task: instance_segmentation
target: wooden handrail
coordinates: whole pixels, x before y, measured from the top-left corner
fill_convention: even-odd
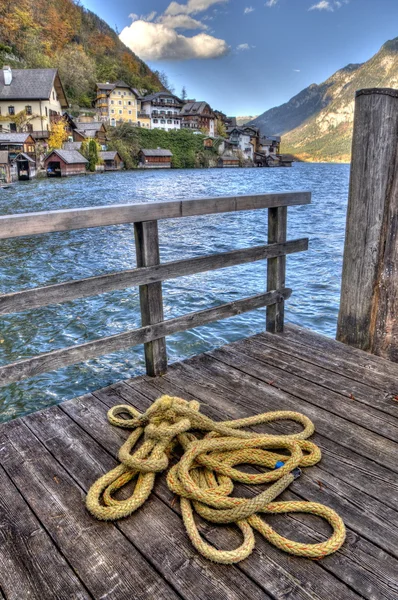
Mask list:
[[[312,201],[310,192],[289,192],[285,193],[276,193],[240,196],[223,197],[165,202],[128,204],[49,211],[0,216],[0,239],[3,239],[61,231],[65,231],[121,224],[150,221],[173,218],[189,217],[210,214],[252,210],[270,208],[282,206],[292,206],[308,204]]]
[[[155,376],[163,374],[167,369],[166,336],[261,307],[267,306],[267,331],[278,332],[283,330],[284,318],[284,302],[292,292],[285,287],[286,254],[308,250],[308,239],[286,241],[287,219],[287,207],[311,203],[310,192],[281,193],[144,204],[121,205],[20,214],[0,217],[0,239],[29,235],[128,223],[134,223],[135,238],[138,268],[120,272],[0,295],[0,314],[22,311],[139,285],[142,327],[137,329],[86,343],[53,351],[0,367],[0,385],[6,385],[45,372],[68,366],[143,343],[145,348],[147,374]],[[261,246],[160,264],[158,229],[158,220],[229,212],[254,210],[268,208],[268,244]],[[267,293],[261,294],[165,321],[163,315],[162,281],[179,277],[256,261],[268,260]]]
[[[236,250],[222,253],[163,263],[155,266],[140,268],[56,284],[9,293],[0,296],[0,314],[9,314],[73,300],[97,295],[117,290],[154,283],[209,271],[253,262],[308,250],[308,238],[286,242]]]

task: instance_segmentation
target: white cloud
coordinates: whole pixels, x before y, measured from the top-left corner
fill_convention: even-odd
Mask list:
[[[251,7],[246,7],[244,10],[244,14],[248,14],[254,11],[255,10],[254,8],[250,6]]]
[[[200,29],[205,30],[209,27],[200,21],[193,18],[188,15],[162,15],[157,19],[157,23],[160,23],[172,29],[193,29],[191,30]]]
[[[264,4],[268,7],[272,7],[276,5],[277,4],[279,0],[267,0],[266,4]]]
[[[164,13],[167,15],[192,14],[196,14],[204,11],[216,4],[228,2],[230,0],[188,0],[187,4],[181,4],[173,0]]]
[[[245,51],[249,50],[255,46],[251,46],[247,43],[241,43],[243,44],[239,44],[236,49],[239,51]]]
[[[302,71],[299,69],[293,69],[294,72],[299,73]]]
[[[332,6],[330,1],[326,0],[321,0],[319,3],[312,6],[308,9],[309,11],[316,10],[320,10],[318,11],[324,10],[332,12],[334,11],[333,6]]]
[[[154,23],[141,20],[136,20],[129,26],[124,28],[119,36],[122,42],[141,58],[145,60],[174,60],[205,59],[221,57],[228,53],[229,48],[225,40],[219,39],[204,33],[198,34],[192,37],[187,37],[178,33],[172,28],[160,23]],[[210,0],[200,0],[209,3]]]

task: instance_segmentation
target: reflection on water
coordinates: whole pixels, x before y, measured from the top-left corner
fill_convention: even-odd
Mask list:
[[[311,190],[314,202],[309,206],[288,208],[288,239],[309,236],[310,252],[287,257],[287,285],[295,290],[287,305],[286,320],[331,336],[335,335],[339,298],[349,171],[349,165],[315,164],[297,164],[291,169],[205,170],[112,173],[78,178],[44,180],[22,183],[9,190],[0,190],[0,214],[122,203],[162,201],[188,198],[298,190]],[[118,226],[0,241],[1,293],[127,269],[136,266],[133,225]],[[4,364],[53,349],[80,343],[140,326],[138,289],[133,288],[85,299],[2,317],[0,327],[0,363]],[[1,388],[0,420],[8,420],[143,372],[144,364],[142,346]],[[246,213],[216,215],[164,221],[159,224],[162,261],[167,261],[219,252],[266,243],[266,210]],[[264,291],[266,278],[265,261],[182,278],[164,283],[165,318],[170,318]],[[256,311],[169,337],[167,354],[172,362],[264,330],[265,310]]]

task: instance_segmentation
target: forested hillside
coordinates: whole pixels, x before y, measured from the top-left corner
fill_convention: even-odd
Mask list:
[[[100,81],[114,81],[122,79],[134,87],[156,92],[163,88],[157,75],[119,40],[117,33],[96,15],[71,0],[0,0],[0,62],[9,64],[16,68],[35,68],[58,67],[70,103],[89,107],[95,95],[95,82]]]

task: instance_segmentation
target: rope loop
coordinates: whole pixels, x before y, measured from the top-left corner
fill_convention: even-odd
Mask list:
[[[127,517],[143,505],[153,490],[156,474],[166,470],[177,444],[183,449],[183,456],[168,470],[167,483],[170,490],[180,497],[182,518],[192,545],[206,558],[219,563],[234,564],[248,557],[255,546],[254,529],[278,548],[296,556],[318,559],[337,551],[345,541],[345,526],[338,514],[330,508],[317,503],[300,501],[275,501],[300,473],[300,468],[316,465],[321,459],[320,448],[307,439],[314,433],[314,424],[304,415],[291,411],[275,411],[232,421],[217,422],[200,413],[198,401],[189,402],[177,397],[163,396],[157,399],[143,415],[130,405],[113,407],[108,412],[108,420],[114,426],[131,429],[131,433],[119,450],[120,465],[110,471],[93,484],[87,495],[86,505],[91,514],[102,520],[114,520]],[[282,537],[260,515],[292,513],[296,512],[309,513],[325,519],[334,531],[327,541],[314,544],[304,544]],[[235,524],[244,536],[240,546],[232,550],[220,550],[205,541],[200,534],[194,516],[195,511],[201,518],[213,523]],[[243,428],[283,420],[294,421],[302,426],[302,432],[286,435],[259,434]],[[251,491],[250,498],[233,496],[235,483],[246,486],[268,484],[263,490],[256,494]],[[127,498],[119,499],[114,496],[123,488],[133,483],[133,490]],[[240,471],[237,465],[251,465],[257,468],[255,472]]]

